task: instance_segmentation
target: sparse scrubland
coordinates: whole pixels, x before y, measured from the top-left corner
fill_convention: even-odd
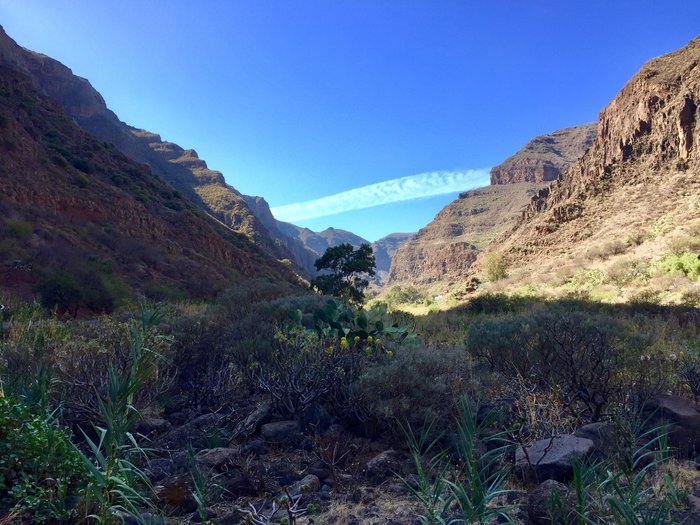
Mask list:
[[[688,409],[700,394],[699,319],[692,303],[667,306],[650,303],[606,304],[579,299],[556,300],[513,294],[478,294],[458,307],[415,316],[376,302],[364,310],[284,285],[258,279],[226,292],[210,303],[140,304],[88,322],[48,313],[40,306],[7,299],[0,351],[1,403],[0,515],[6,523],[209,521],[215,523],[388,523],[488,523],[506,519],[519,523],[678,523],[688,518],[700,434]],[[390,294],[393,299],[418,300],[411,289]]]

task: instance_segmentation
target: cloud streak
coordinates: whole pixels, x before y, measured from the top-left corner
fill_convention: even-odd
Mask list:
[[[275,207],[270,210],[278,220],[293,222],[321,217],[398,202],[464,191],[488,185],[489,181],[489,169],[484,169],[459,171],[443,171],[429,172],[380,182],[312,200]]]

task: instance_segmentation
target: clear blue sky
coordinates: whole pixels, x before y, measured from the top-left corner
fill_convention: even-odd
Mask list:
[[[646,60],[680,47],[700,33],[700,2],[695,0],[577,1],[333,1],[290,1],[0,0],[0,23],[21,45],[53,56],[90,80],[124,122],[162,134],[163,138],[195,150],[241,192],[264,196],[272,206],[283,206],[415,174],[487,168],[502,161],[535,135],[590,121]],[[413,231],[424,225],[455,196],[455,192],[297,222],[317,229],[333,226],[349,229],[371,240],[393,231]]]

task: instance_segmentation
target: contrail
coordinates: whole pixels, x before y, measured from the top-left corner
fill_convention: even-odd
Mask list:
[[[274,207],[270,210],[278,220],[293,222],[320,217],[397,202],[464,191],[489,185],[489,168],[461,171],[444,171],[428,172],[381,182],[308,201]]]

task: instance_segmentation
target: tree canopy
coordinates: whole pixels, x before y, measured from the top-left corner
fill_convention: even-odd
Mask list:
[[[369,244],[363,244],[355,250],[352,245],[347,243],[328,248],[322,257],[315,261],[316,269],[323,274],[312,280],[312,285],[323,293],[335,296],[361,305],[364,299],[364,290],[368,286],[370,278],[375,275],[375,257]]]

